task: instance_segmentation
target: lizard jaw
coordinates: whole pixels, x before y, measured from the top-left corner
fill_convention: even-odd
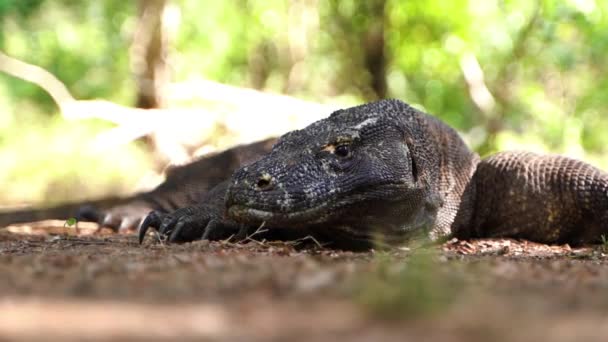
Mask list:
[[[327,219],[327,214],[325,211],[325,206],[321,205],[308,209],[300,211],[288,213],[281,213],[257,209],[241,205],[234,204],[230,206],[227,210],[228,215],[237,221],[244,223],[249,223],[258,224],[262,222],[265,222],[272,225],[292,225],[318,223],[323,222]]]

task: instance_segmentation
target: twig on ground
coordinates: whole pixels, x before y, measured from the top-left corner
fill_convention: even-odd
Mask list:
[[[268,231],[268,229],[261,229],[265,226],[266,222],[267,221],[263,221],[261,225],[257,228],[255,232],[247,236],[246,235],[246,239],[249,239],[258,234],[260,234]]]
[[[325,248],[323,244],[322,244],[315,238],[311,235],[308,235],[304,237],[299,239],[294,240],[293,243],[297,244],[301,242],[303,242],[307,240],[312,240],[318,248],[324,249]]]

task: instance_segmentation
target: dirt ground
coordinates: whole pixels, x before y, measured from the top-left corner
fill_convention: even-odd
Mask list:
[[[568,246],[549,246],[514,240],[453,241],[429,248],[400,248],[362,253],[336,251],[315,247],[300,248],[291,243],[274,243],[251,240],[240,244],[202,241],[181,245],[137,244],[135,236],[94,232],[95,226],[81,226],[78,234],[71,228],[62,228],[63,222],[42,222],[0,229],[0,340],[87,340],[94,341],[121,340],[304,341],[396,341],[419,340],[456,341],[608,341],[608,256],[603,246],[575,249]]]

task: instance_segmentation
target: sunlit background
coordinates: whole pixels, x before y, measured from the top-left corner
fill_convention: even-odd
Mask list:
[[[399,98],[437,116],[459,130],[468,143],[482,155],[509,148],[562,153],[608,168],[608,1],[598,0],[501,0],[405,1],[398,0],[336,1],[306,0],[241,0],[219,1],[178,0],[100,1],[46,0],[0,0],[0,205],[74,200],[111,194],[124,194],[158,181],[157,175],[167,162],[182,162],[190,157],[294,129],[328,114],[333,109],[386,97]]]

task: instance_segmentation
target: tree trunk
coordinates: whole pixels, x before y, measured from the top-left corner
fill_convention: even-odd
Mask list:
[[[166,6],[167,0],[139,0],[138,5],[138,21],[132,44],[130,53],[131,67],[137,82],[137,90],[136,107],[145,109],[165,107],[166,103],[164,95],[164,90],[169,80],[169,73],[167,63],[167,35],[164,28],[163,21],[163,12]]]
[[[387,90],[386,75],[385,41],[384,42],[385,0],[368,1],[370,22],[364,37],[364,60],[365,66],[371,76],[370,84],[377,98],[385,98]]]

